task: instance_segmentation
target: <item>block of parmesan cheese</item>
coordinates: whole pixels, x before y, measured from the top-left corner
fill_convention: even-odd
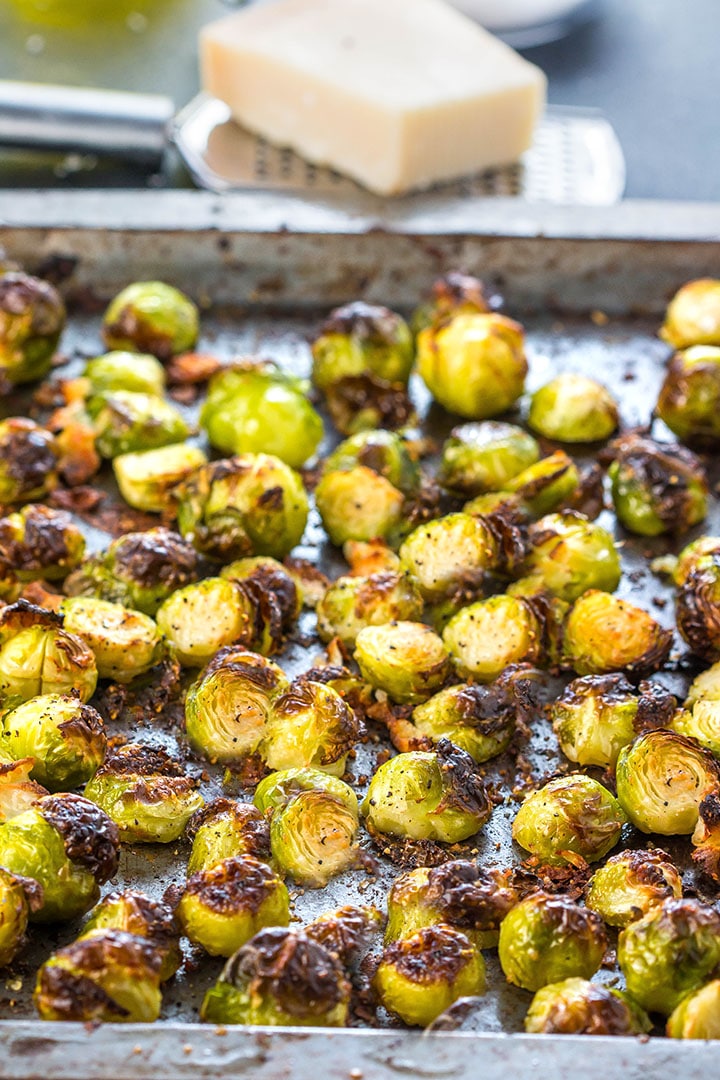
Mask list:
[[[291,147],[313,163],[331,166],[380,194],[390,195],[516,161],[529,145],[544,104],[546,81],[541,71],[442,0],[275,0],[253,5],[209,25],[201,33],[201,66],[204,89],[228,104],[238,123],[278,144]]]

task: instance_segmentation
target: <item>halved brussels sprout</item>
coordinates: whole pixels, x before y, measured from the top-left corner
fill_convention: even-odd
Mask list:
[[[210,662],[221,648],[237,642],[249,642],[253,627],[254,606],[248,595],[235,582],[219,577],[210,577],[173,592],[161,605],[156,616],[158,630],[165,636],[181,664],[188,667],[201,667]]]
[[[149,616],[118,604],[92,597],[75,596],[64,599],[61,606],[65,629],[83,640],[93,651],[99,676],[125,683],[148,671],[163,657],[163,635]]]
[[[697,823],[692,835],[692,844],[695,849],[692,855],[693,862],[705,876],[716,882],[720,882],[720,792],[713,789],[702,798],[699,805]]]
[[[0,274],[0,375],[11,384],[20,384],[44,378],[50,370],[53,356],[66,320],[65,306],[57,290],[48,282],[23,273],[8,272]]]
[[[102,717],[90,706],[82,703],[77,697],[54,694],[46,694],[33,698],[4,714],[0,723],[0,748],[15,760],[33,758],[32,777],[50,791],[63,791],[80,786],[90,780],[105,758],[107,744]]]
[[[91,911],[83,928],[83,937],[100,930],[120,930],[149,941],[161,958],[160,978],[161,982],[168,980],[176,973],[182,961],[182,955],[179,944],[181,928],[172,908],[165,902],[153,899],[139,891],[125,890],[108,894]]]
[[[210,380],[207,397],[200,414],[200,423],[214,448],[226,454],[263,453],[273,454],[294,468],[299,468],[315,453],[323,435],[322,420],[307,398],[305,381],[284,372],[270,361],[248,361],[223,368]]]
[[[525,469],[507,482],[505,486],[508,492],[515,495],[531,515],[537,517],[547,514],[570,502],[580,490],[581,478],[577,467],[570,457],[563,451],[557,451]]]
[[[669,855],[659,849],[624,851],[610,858],[605,865],[596,871],[590,880],[586,896],[586,906],[601,916],[608,925],[623,927],[642,917],[667,899],[682,897],[682,880]]]
[[[524,989],[536,992],[544,986],[574,977],[590,979],[600,966],[608,943],[603,923],[598,915],[578,905],[566,897],[536,893],[522,900],[512,908],[501,924],[498,950],[500,963],[508,982]]]
[[[570,978],[542,987],[535,995],[525,1018],[525,1032],[532,1034],[627,1036],[643,1034],[651,1030],[652,1026],[646,1014],[623,992],[579,978]]]
[[[655,907],[641,919],[633,922],[620,933],[618,947],[618,962],[631,997],[646,1010],[669,1016],[686,995],[700,988],[720,964],[720,914],[713,908],[693,899],[670,899]]]
[[[315,490],[316,505],[324,527],[332,543],[339,547],[350,540],[372,540],[378,538],[386,538],[394,541],[400,531],[404,516],[405,496],[387,479],[364,465],[347,470],[337,470],[325,472]]]
[[[384,917],[376,907],[347,905],[323,914],[304,927],[304,932],[307,937],[323,946],[346,967],[356,965],[360,953],[367,944],[372,935],[382,929]]]
[[[515,732],[518,703],[513,687],[513,679],[501,679],[491,686],[482,686],[470,683],[457,684],[446,688],[413,710],[412,722],[418,735],[431,739],[434,744],[444,737],[469,754],[478,764],[487,761],[507,748]]]
[[[405,573],[381,572],[367,576],[344,576],[334,581],[325,592],[317,607],[318,633],[321,639],[326,642],[336,637],[346,646],[352,648],[355,644],[359,632],[366,626],[378,626],[397,620],[415,621],[421,617],[423,609],[423,601],[419,591],[411,579]]]
[[[137,392],[162,397],[166,387],[165,369],[154,355],[123,351],[112,351],[88,361],[83,374],[89,384],[91,396],[120,391]]]
[[[462,997],[482,994],[485,989],[485,965],[481,954],[463,933],[447,925],[423,927],[408,937],[390,943],[386,947],[374,978],[373,983],[382,1005],[408,1025],[426,1027],[455,1001]]]
[[[700,558],[683,583],[678,589],[676,597],[676,621],[679,632],[693,653],[711,662],[720,659],[720,556],[713,555]]]
[[[178,521],[181,534],[189,538],[199,552],[224,562],[250,555],[267,555],[281,559],[300,541],[305,528],[308,510],[307,496],[299,474],[277,458],[264,454],[246,454],[200,466],[178,489]]]
[[[203,798],[197,789],[199,781],[187,775],[180,764],[160,747],[130,743],[113,750],[105,762],[85,788],[86,797],[101,807],[117,825],[121,840],[127,843],[171,843],[180,838],[191,816],[205,804]]]
[[[123,930],[97,930],[58,950],[39,969],[33,1000],[41,1019],[47,1021],[123,1022],[154,1022],[160,1014],[161,1000],[160,983],[161,959],[152,942]]]
[[[30,779],[30,774],[35,763],[35,758],[25,758],[18,761],[0,761],[0,824],[17,816],[33,806],[38,800],[49,793],[46,789],[36,782]]]
[[[29,504],[20,510],[0,519],[0,562],[7,564],[20,582],[41,579],[52,581],[61,580],[82,561],[85,549],[85,538],[68,513],[41,505]]]
[[[716,758],[720,758],[720,701],[716,700],[700,699],[689,709],[678,710],[670,726],[672,730],[678,734],[697,741],[702,746],[711,752]]]
[[[164,513],[175,510],[174,490],[196,470],[207,464],[207,455],[200,449],[185,442],[157,448],[119,454],[113,458],[112,466],[116,481],[123,499],[133,508],[146,512]]]
[[[268,821],[253,804],[233,802],[225,798],[218,798],[197,812],[187,825],[187,836],[192,839],[192,849],[188,865],[189,876],[217,865],[228,858],[241,855],[252,855],[264,861],[270,861],[270,837]]]
[[[400,754],[381,765],[373,777],[360,809],[371,831],[411,839],[458,843],[474,835],[489,819],[492,808],[484,783],[471,757],[445,739],[441,739],[434,752],[417,751]]]
[[[532,394],[528,418],[530,427],[544,437],[570,443],[583,443],[605,440],[617,429],[619,416],[617,403],[606,387],[594,379],[575,373],[562,373]]]
[[[443,642],[429,627],[417,622],[401,621],[379,626],[366,626],[358,633],[354,655],[364,678],[376,688],[385,691],[393,701],[404,704],[414,704],[426,700],[446,682],[450,673],[450,660]]]
[[[259,655],[240,648],[228,648],[220,651],[200,677],[188,690],[185,705],[186,733],[193,748],[213,762],[229,764],[238,763],[257,750],[266,733],[272,702],[289,687],[289,683],[283,671],[273,662]]]
[[[0,611],[0,701],[5,708],[9,708],[42,694],[76,692],[81,701],[87,702],[94,692],[98,675],[94,654],[84,640],[64,630],[62,616],[20,600]]]
[[[273,928],[260,931],[227,962],[217,983],[206,993],[201,1010],[201,1019],[208,1023],[286,1026],[343,1027],[348,1019],[351,987],[338,960],[322,945],[296,930]]]
[[[199,314],[196,305],[179,290],[163,282],[134,282],[121,291],[108,306],[103,319],[103,339],[107,347],[114,350],[128,350],[151,354],[164,361],[193,347],[199,335]]]
[[[485,574],[496,567],[500,560],[499,544],[495,535],[483,519],[467,513],[454,513],[418,526],[404,541],[399,552],[401,569],[409,575],[426,601],[437,601],[448,595],[466,588],[476,588],[481,585]]]
[[[99,886],[114,876],[118,866],[119,836],[117,827],[104,811],[87,798],[71,793],[41,797],[32,807],[0,824],[0,866],[19,876],[34,879],[42,887],[42,905],[30,915],[31,921],[48,922],[71,919],[88,911],[99,897]]]
[[[522,394],[528,368],[524,350],[523,328],[520,324],[499,314],[479,313],[458,314],[438,327],[429,327],[419,333],[417,341],[417,359],[418,371],[433,397],[448,410],[470,419],[479,420],[494,417],[508,410]]]
[[[715,446],[720,439],[720,347],[716,345],[695,345],[675,354],[671,360],[656,406],[657,414],[677,437],[686,442],[700,446]]]
[[[645,536],[684,532],[705,518],[707,511],[708,488],[704,469],[699,459],[690,451],[680,446],[659,444],[649,439],[631,435],[620,439],[615,450],[615,458],[608,471],[616,515],[621,524],[631,532]]]
[[[667,308],[664,323],[660,331],[660,338],[677,348],[697,345],[720,345],[720,280],[706,278],[688,282],[678,290]]]
[[[571,510],[544,516],[530,527],[528,535],[528,553],[521,567],[524,585],[523,593],[527,594],[529,583],[539,590],[545,590],[571,603],[591,588],[613,593],[620,582],[621,568],[617,550],[610,532]]]
[[[129,391],[111,391],[89,400],[88,411],[92,419],[96,435],[96,448],[103,458],[112,459],[120,455],[156,449],[175,443],[183,443],[191,432],[184,418],[174,405],[155,395]]]
[[[417,308],[412,317],[412,327],[416,334],[427,327],[440,324],[456,314],[479,312],[489,312],[491,308],[491,300],[498,301],[498,297],[488,298],[484,283],[476,277],[453,270],[434,282],[428,301]]]
[[[720,701],[720,662],[717,662],[694,678],[689,688],[685,702],[685,706],[691,708],[699,701]]]
[[[255,556],[234,561],[221,570],[220,576],[240,583],[246,586],[250,583],[258,590],[271,595],[277,603],[282,629],[286,632],[292,630],[301,611],[303,601],[302,592],[296,577],[278,561],[268,556]]]
[[[323,473],[352,470],[359,466],[367,468],[388,480],[392,485],[407,496],[416,493],[421,483],[421,473],[409,441],[403,435],[389,431],[362,431],[344,440],[326,458],[323,467]]]
[[[55,438],[49,431],[29,419],[22,417],[11,417],[0,422],[0,504],[24,503],[43,498],[58,485],[58,450]]]
[[[520,427],[507,423],[491,421],[481,423],[469,423],[456,427],[443,445],[442,456],[438,472],[438,481],[448,490],[470,497],[486,492],[502,491],[508,481],[537,462],[540,453],[537,441]]]
[[[273,812],[287,804],[299,793],[315,791],[327,792],[339,802],[345,805],[357,820],[359,816],[357,798],[349,785],[339,779],[317,769],[309,768],[283,770],[270,774],[259,783],[254,794],[254,804],[261,813]]]
[[[354,714],[343,700],[339,693],[330,686],[300,678],[280,695],[273,699],[259,752],[268,768],[274,771],[293,768],[314,767],[338,776],[344,774],[347,755],[359,737],[359,726]]]
[[[672,1012],[666,1026],[667,1037],[679,1039],[691,1039],[714,1040],[720,1039],[720,980],[715,979],[684,998]]]
[[[544,628],[538,613],[527,599],[505,595],[498,595],[463,608],[447,624],[443,632],[443,641],[461,675],[472,677],[482,682],[489,682],[501,675],[508,666],[523,661],[536,663],[545,661]]]
[[[516,814],[512,829],[513,840],[548,865],[581,864],[601,860],[617,843],[626,820],[620,802],[599,782],[583,774],[572,774],[551,781],[528,796]]]
[[[617,763],[617,785],[618,799],[631,822],[644,833],[657,833],[663,835],[684,835],[692,833],[698,821],[698,808],[705,795],[718,790],[720,783],[720,771],[712,755],[693,740],[667,730],[656,730],[640,736],[620,752]]]
[[[672,632],[665,629],[643,609],[602,591],[592,588],[574,602],[565,623],[563,647],[567,664],[579,675],[603,674],[621,670],[630,675],[641,676],[660,669],[667,658],[672,644]]]
[[[667,572],[677,587],[682,586],[687,580],[692,571],[706,562],[706,556],[720,557],[720,537],[708,536],[703,536],[687,544],[676,558],[672,556],[667,557],[667,570],[665,570],[665,560],[661,557],[660,573]],[[657,563],[653,562],[652,569],[654,570]]]
[[[36,881],[19,877],[0,867],[0,968],[4,968],[11,963],[24,944],[30,911],[38,908],[42,902],[41,889]]]

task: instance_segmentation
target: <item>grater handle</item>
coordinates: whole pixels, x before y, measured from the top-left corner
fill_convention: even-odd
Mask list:
[[[136,161],[159,164],[168,143],[169,124],[174,112],[173,102],[165,96],[0,80],[0,146],[41,150],[68,151],[115,156]]]

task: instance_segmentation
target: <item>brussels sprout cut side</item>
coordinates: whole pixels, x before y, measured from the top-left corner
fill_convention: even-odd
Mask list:
[[[572,978],[590,979],[600,966],[607,944],[607,937],[600,917],[562,896],[554,897],[539,893],[528,897],[513,907],[500,926],[499,957],[503,972],[509,982],[526,990],[537,991],[549,984]]]

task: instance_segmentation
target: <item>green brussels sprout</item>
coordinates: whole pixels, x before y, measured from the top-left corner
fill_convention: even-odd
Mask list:
[[[270,858],[270,835],[268,822],[260,811],[252,804],[233,802],[225,798],[218,798],[195,813],[188,823],[187,834],[192,841],[192,848],[188,866],[189,876],[211,868],[231,857],[242,855],[250,855],[267,862]]]
[[[305,935],[313,941],[320,944],[346,967],[355,965],[360,953],[374,933],[382,929],[384,917],[375,907],[347,905],[319,916],[304,928]]]
[[[506,482],[506,488],[508,492],[517,496],[532,517],[539,517],[549,513],[566,504],[578,494],[581,484],[581,478],[577,467],[570,457],[563,451],[558,451],[530,466]]]
[[[520,704],[516,690],[517,681],[522,679],[522,674],[511,668],[490,687],[468,683],[458,684],[445,688],[424,703],[415,707],[412,714],[412,722],[418,735],[436,743],[442,738],[446,738],[470,755],[477,763],[483,763],[503,752],[509,744],[515,732],[518,709]]]
[[[52,922],[71,919],[88,911],[99,897],[99,886],[114,876],[118,866],[119,838],[117,827],[102,809],[86,798],[72,794],[42,796],[31,808],[0,824],[0,865],[15,875],[36,880],[42,889],[42,904],[30,914],[31,921]]]
[[[628,436],[620,441],[608,473],[617,518],[628,531],[645,536],[656,536],[667,532],[678,533],[686,531],[706,517],[708,489],[704,470],[698,458],[688,450],[680,446],[662,445],[638,436]]]
[[[117,455],[113,458],[112,467],[119,490],[124,500],[133,508],[146,512],[164,513],[175,510],[173,492],[198,469],[207,464],[207,457],[201,449],[183,442],[167,446]]]
[[[196,470],[179,488],[178,522],[181,534],[189,539],[201,553],[224,562],[254,554],[283,558],[300,540],[304,531],[308,512],[307,497],[300,476],[277,458],[263,454],[247,454],[211,463]]]
[[[500,964],[509,983],[534,992],[548,985],[570,978],[590,979],[600,966],[608,943],[602,920],[597,914],[581,907],[566,897],[535,893],[516,904],[501,923],[498,949]]]
[[[720,962],[720,914],[713,908],[691,899],[668,899],[641,918],[632,922],[620,933],[618,945],[618,962],[625,979],[628,993],[643,1009],[669,1016],[687,994],[699,989],[713,973]]]
[[[408,937],[424,927],[446,924],[461,931],[478,949],[497,945],[500,924],[509,911],[518,901],[519,897],[516,890],[508,884],[508,875],[496,870],[486,869],[466,860],[454,860],[435,867],[420,867],[401,874],[392,885],[388,898],[388,920],[385,935],[386,943]]]
[[[76,692],[81,701],[86,702],[93,696],[97,682],[97,669],[94,654],[84,640],[64,630],[62,616],[20,600],[0,611],[0,702],[4,708],[10,708],[43,694]]]
[[[128,391],[112,391],[88,400],[88,411],[92,419],[96,435],[95,445],[101,456],[107,459],[113,459],[119,455],[150,450],[185,441],[191,432],[188,425],[176,407],[163,399],[154,395]]]
[[[712,663],[720,658],[720,555],[700,558],[676,593],[676,623],[681,636],[693,653]]]
[[[54,436],[32,420],[21,417],[13,417],[0,421],[0,504],[24,503],[43,498],[58,485],[58,452]]]
[[[361,808],[368,829],[374,832],[418,840],[432,840],[454,844],[467,839],[477,833],[490,817],[492,807],[482,779],[471,757],[446,739],[440,739],[434,752],[415,751],[399,754],[381,765],[373,777]]]
[[[716,445],[720,439],[720,346],[697,344],[677,353],[671,359],[656,405],[656,413],[679,439],[694,445],[711,447]]]
[[[88,362],[84,371],[84,377],[90,384],[90,396],[101,395],[118,391],[129,391],[162,397],[166,387],[165,369],[154,355],[123,351],[112,351],[97,357]]]
[[[382,1005],[408,1025],[426,1027],[459,998],[483,994],[485,987],[485,965],[481,954],[463,933],[447,925],[423,927],[408,937],[392,942],[386,946],[373,981],[373,985]]]
[[[543,386],[532,395],[528,417],[530,427],[544,437],[570,443],[583,443],[604,440],[614,432],[618,425],[618,405],[605,386],[594,379],[575,373],[562,373]]]
[[[299,678],[271,702],[266,728],[259,751],[267,767],[274,771],[293,768],[314,767],[338,776],[344,774],[347,755],[354,746],[360,734],[359,726],[354,714],[336,690],[325,684]]]
[[[623,675],[616,674],[587,676],[573,680],[549,708],[549,714],[562,751],[572,761],[584,766],[593,765],[606,768],[614,768],[620,751],[642,731],[666,726],[672,721],[676,707],[676,699],[658,685],[647,682],[640,683],[639,694]]]
[[[355,659],[364,678],[376,688],[385,691],[392,701],[403,704],[415,704],[426,700],[446,682],[450,673],[450,661],[444,643],[430,628],[418,622],[401,621],[379,626],[367,626],[360,630],[356,638]]]
[[[20,582],[42,579],[53,581],[60,580],[81,563],[85,549],[85,538],[68,513],[41,505],[29,504],[20,510],[0,519],[0,562],[7,565]]]
[[[354,647],[359,632],[366,626],[378,626],[397,620],[416,620],[421,617],[423,609],[422,596],[411,579],[405,574],[390,572],[382,572],[366,576],[344,576],[333,582],[325,592],[317,607],[318,633],[321,639],[327,642],[337,637],[348,648]]]
[[[149,940],[161,958],[160,981],[165,982],[176,973],[182,962],[182,954],[179,944],[181,928],[173,910],[167,903],[153,899],[136,890],[126,890],[109,893],[92,909],[83,927],[82,938],[99,931],[118,930]]]
[[[148,671],[163,657],[163,637],[152,618],[138,611],[134,611],[121,605],[92,597],[75,596],[64,599],[61,606],[65,629],[84,641],[93,651],[99,676],[125,683]]]
[[[33,1000],[41,1020],[50,1021],[119,1022],[153,1022],[159,1017],[161,1005],[160,979],[161,958],[151,941],[120,930],[97,930],[58,950],[39,968]]]
[[[536,992],[525,1019],[525,1032],[532,1034],[627,1036],[644,1034],[650,1031],[652,1026],[646,1014],[624,993],[589,981],[582,978],[573,977],[543,987]]]
[[[499,314],[481,313],[458,314],[438,327],[430,327],[420,332],[417,341],[417,364],[419,373],[433,397],[449,411],[475,421],[490,418],[507,411],[523,393],[528,366],[524,351],[524,338],[522,325]]]
[[[470,423],[455,427],[444,444],[437,478],[445,489],[470,497],[483,493],[501,491],[507,482],[537,462],[540,453],[538,444],[532,436],[516,425],[493,421],[488,421],[481,423]]]
[[[266,734],[273,701],[288,689],[289,682],[281,668],[270,660],[244,649],[229,647],[220,651],[188,691],[185,704],[186,734],[193,749],[215,763],[236,764],[257,750]]]
[[[426,327],[440,325],[457,314],[476,313],[485,313],[491,311],[492,301],[497,301],[498,297],[488,298],[485,286],[482,281],[472,276],[456,271],[452,271],[435,281],[428,301],[417,308],[412,317],[412,326],[416,335]]]
[[[19,877],[0,867],[0,968],[4,968],[11,963],[24,944],[30,911],[38,908],[42,901],[38,884],[28,879]]]
[[[660,331],[660,337],[676,348],[698,345],[720,345],[720,280],[706,278],[688,282],[678,290],[667,308],[664,323]]]
[[[104,761],[107,747],[103,721],[95,709],[75,697],[56,694],[45,694],[34,698],[5,713],[0,722],[0,748],[15,760],[33,758],[31,777],[52,792],[63,791],[80,786],[89,780]]]
[[[716,979],[683,998],[670,1015],[666,1027],[666,1033],[669,1038],[686,1039],[716,1040],[720,1038],[720,980]]]
[[[214,448],[226,454],[263,453],[273,454],[294,468],[300,468],[315,452],[323,436],[322,420],[307,398],[304,381],[282,371],[271,361],[241,363],[223,368],[210,379],[207,397],[200,414],[200,423]]]
[[[42,379],[50,372],[53,356],[66,320],[65,308],[59,293],[50,283],[23,273],[0,273],[0,373],[7,383],[20,384]]]
[[[222,569],[219,576],[247,585],[251,581],[258,590],[271,595],[277,604],[282,630],[288,632],[293,629],[302,609],[303,598],[302,591],[297,579],[283,564],[268,556],[256,556],[236,560]]]
[[[192,815],[204,805],[204,799],[197,790],[198,780],[187,775],[179,764],[162,747],[129,743],[113,750],[85,789],[85,796],[106,812],[118,827],[121,841],[128,843],[172,843],[180,837]]]
[[[529,795],[516,814],[512,828],[513,839],[523,848],[539,858],[544,865],[580,865],[602,859],[618,842],[626,819],[620,802],[599,782],[583,774],[571,774],[551,781]]]
[[[387,479],[365,466],[358,466],[352,469],[325,472],[315,490],[316,505],[326,532],[332,543],[339,547],[350,540],[371,540],[384,537],[393,542],[398,536],[405,518],[405,496]]]
[[[669,573],[675,585],[679,587],[684,584],[692,571],[706,562],[706,556],[720,556],[720,538],[711,536],[704,536],[687,544],[676,558],[669,556]],[[655,570],[655,561],[651,567]]]
[[[471,587],[482,582],[484,575],[500,562],[499,545],[496,537],[483,519],[464,512],[450,514],[419,526],[404,541],[399,552],[401,569],[411,577],[426,601],[436,601],[465,587]]]
[[[707,793],[717,790],[720,783],[720,771],[711,754],[694,741],[668,730],[657,730],[641,735],[621,751],[617,763],[617,785],[618,799],[632,824],[643,832],[669,836],[691,834],[697,825],[699,804]]]
[[[201,945],[210,955],[230,957],[259,931],[267,926],[287,926],[289,922],[289,894],[281,879],[263,862],[248,854],[242,854],[225,859],[214,866],[196,873],[189,878],[177,909],[177,914],[185,934],[193,944]]]
[[[175,591],[161,605],[156,615],[157,629],[164,635],[181,664],[188,667],[202,667],[211,661],[220,648],[239,642],[249,642],[253,627],[254,605],[245,591],[232,581],[218,577],[210,577]]]
[[[590,880],[586,896],[586,906],[597,913],[609,925],[623,927],[642,917],[667,899],[682,897],[682,880],[669,855],[660,849],[633,851],[627,850],[611,857],[604,866],[597,870]]]
[[[531,526],[528,534],[529,550],[521,569],[526,582],[531,582],[565,601],[573,602],[590,588],[613,593],[620,582],[621,568],[618,553],[612,537],[604,528],[587,520],[584,516],[571,511],[546,515]]]
[[[690,685],[685,702],[686,708],[691,708],[699,701],[720,701],[720,662],[716,662],[709,668],[698,675]]]
[[[678,710],[670,726],[671,730],[678,734],[694,740],[712,753],[714,757],[720,758],[720,701],[704,699],[700,699],[689,709]]]
[[[672,644],[672,632],[665,629],[643,609],[600,590],[591,589],[576,600],[569,612],[565,625],[563,647],[567,664],[579,675],[603,674],[623,670],[630,675],[641,676],[660,669],[667,658]]]
[[[199,334],[199,314],[196,305],[179,290],[162,282],[135,282],[121,291],[108,306],[103,319],[103,339],[108,349],[134,351],[151,354],[164,361],[175,355],[193,349]]]
[[[332,310],[312,344],[312,379],[325,398],[333,423],[344,435],[370,428],[383,427],[397,428],[403,426],[411,416],[412,409],[405,393],[414,358],[412,333],[403,317],[385,307],[357,302]]]
[[[692,856],[693,863],[698,867],[701,873],[716,883],[720,881],[720,792],[712,788],[701,800],[698,807],[698,819],[691,838],[694,849]]]
[[[448,622],[443,632],[443,641],[461,675],[469,676],[482,682],[489,682],[501,675],[509,665],[524,661],[535,663],[544,661],[545,641],[543,621],[531,602],[523,598],[504,595],[497,595],[463,608]]]
[[[17,816],[33,806],[38,800],[49,793],[46,789],[36,782],[30,779],[30,774],[35,763],[35,758],[26,758],[18,761],[0,761],[0,824]],[[2,751],[0,747],[0,756]]]
[[[358,466],[366,467],[386,479],[406,496],[417,492],[421,482],[420,470],[407,439],[395,432],[382,430],[359,432],[340,443],[332,453],[327,456],[323,465],[323,473],[352,470]]]
[[[320,944],[299,931],[281,928],[269,928],[259,932],[228,961],[217,983],[206,993],[201,1009],[201,1019],[207,1023],[279,1026],[343,1027],[348,1021],[351,989],[340,961]]]

